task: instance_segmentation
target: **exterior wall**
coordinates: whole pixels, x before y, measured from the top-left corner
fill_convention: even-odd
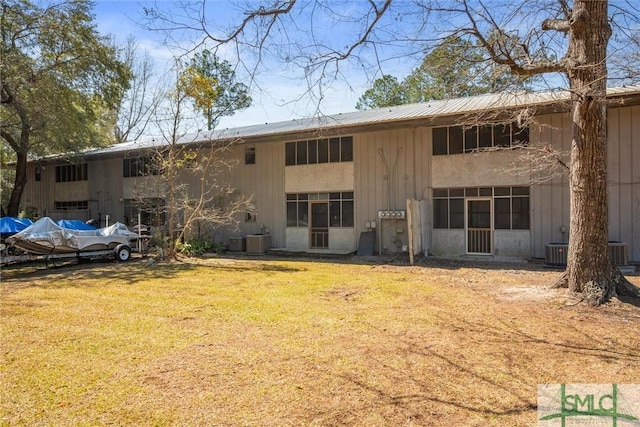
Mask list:
[[[448,229],[434,229],[432,232],[432,248],[430,253],[435,256],[442,257],[453,257],[462,255],[466,253],[465,241],[465,230],[461,229],[450,230]]]
[[[499,186],[528,186],[530,182],[530,175],[528,166],[518,159],[518,150],[511,151],[455,154],[451,155],[433,156],[432,162],[433,188],[472,187],[484,186],[488,187]]]
[[[531,234],[530,230],[494,230],[494,256],[501,258],[511,258],[526,259],[530,258],[531,244]]]
[[[625,242],[628,246],[630,260],[640,262],[640,106],[610,109],[608,113],[608,160],[609,240]]]
[[[329,163],[305,165],[294,165],[286,166],[284,172],[284,193],[303,193],[349,191],[354,191],[354,162],[341,162],[339,163]],[[329,250],[356,250],[356,245],[353,228],[345,227],[335,228],[329,227]],[[309,229],[288,227],[286,231],[286,247],[294,249],[308,249],[310,245]],[[282,215],[286,223],[286,210]]]
[[[545,244],[568,241],[569,215],[569,197],[568,176],[564,175],[532,186],[530,199],[532,242],[531,256],[537,258],[545,258]],[[555,148],[566,152],[570,151],[572,138],[571,131],[571,120],[569,114],[555,114],[536,117],[538,125],[530,134],[531,143],[537,145],[551,144]],[[544,178],[540,176],[535,178],[539,181]]]
[[[609,240],[628,243],[629,259],[640,263],[640,120],[640,106],[628,107],[612,108],[608,110],[608,184],[609,200]],[[568,178],[566,175],[531,187],[532,257],[541,258],[545,257],[545,247],[546,243],[567,242],[569,235],[569,193]],[[539,127],[536,132],[531,133],[532,143],[551,144],[557,149],[570,152],[571,144],[571,121],[568,114],[538,116]]]
[[[361,232],[366,231],[365,222],[369,220],[375,220],[377,224],[376,235],[376,250],[381,249],[383,253],[394,253],[402,251],[402,247],[408,245],[407,220],[378,219],[377,214],[379,210],[393,209],[406,210],[406,200],[410,198],[420,200],[430,196],[431,178],[430,170],[431,148],[429,128],[423,127],[410,128],[358,134],[354,135],[355,225],[355,239],[358,239]],[[429,247],[430,231],[424,231],[423,241]]]
[[[107,216],[110,224],[114,222],[125,222],[123,201],[124,197],[123,162],[122,158],[112,158],[110,159],[102,159],[88,162],[88,180],[90,192],[89,197],[89,214],[91,218],[99,219],[102,226],[105,225]]]
[[[244,214],[238,214],[238,228],[229,227],[218,231],[217,239],[224,242],[231,236],[270,232],[272,246],[306,250],[309,246],[309,229],[286,227],[286,193],[354,191],[354,228],[330,228],[330,250],[355,250],[366,221],[375,221],[377,237],[375,249],[387,253],[401,252],[408,243],[407,220],[378,219],[378,210],[404,209],[408,198],[424,201],[422,240],[426,252],[438,256],[459,256],[465,253],[465,230],[432,229],[432,188],[511,186],[530,186],[530,230],[494,230],[494,253],[497,257],[544,258],[546,243],[567,242],[569,219],[569,189],[566,175],[545,181],[532,174],[529,165],[518,161],[518,151],[432,156],[431,127],[420,126],[352,134],[354,162],[285,166],[285,140],[256,143],[256,164],[244,164],[245,144],[236,144],[224,155],[225,160],[236,163],[230,170],[219,169],[213,177],[222,185],[227,184],[253,200],[256,217],[248,221]],[[88,160],[88,181],[55,183],[55,164],[45,164],[41,170],[41,182],[35,182],[35,165],[29,164],[28,181],[23,197],[22,208],[35,208],[39,215],[55,216],[64,214],[81,216],[82,212],[54,211],[56,201],[88,200],[89,206],[84,216],[104,219],[109,214],[109,222],[124,221],[123,199],[133,198],[136,187],[154,178],[122,178],[122,154],[118,158]],[[610,108],[608,120],[609,202],[609,232],[611,241],[622,241],[629,244],[629,259],[640,263],[640,119],[640,106]],[[530,145],[552,144],[556,148],[569,151],[571,142],[571,122],[569,114],[539,115],[530,130]],[[184,174],[180,180],[194,189],[200,184],[197,177]],[[167,190],[157,187],[147,197],[164,197]],[[202,154],[210,153],[205,147]]]
[[[351,191],[354,189],[354,171],[353,162],[344,162],[342,163],[330,163],[306,165],[288,166],[285,167],[285,193],[291,193],[318,192]]]

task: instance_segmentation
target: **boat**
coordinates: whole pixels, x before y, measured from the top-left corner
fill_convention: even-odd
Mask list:
[[[138,234],[131,231],[123,224],[117,222],[108,227],[96,229],[80,230],[61,226],[48,217],[43,217],[30,226],[6,239],[7,243],[30,254],[41,255],[70,255],[85,256],[114,254],[119,261],[129,260],[131,251],[130,240],[137,238]]]

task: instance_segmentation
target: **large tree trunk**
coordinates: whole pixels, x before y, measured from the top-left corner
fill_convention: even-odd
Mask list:
[[[581,294],[589,304],[598,305],[607,301],[616,294],[616,275],[620,274],[611,262],[608,249],[607,164],[606,81],[607,75],[606,65],[607,45],[612,32],[608,22],[607,1],[575,0],[567,58],[569,62],[568,72],[572,94],[572,128],[571,165],[569,181],[570,189],[570,229],[567,268],[563,279],[570,290]]]
[[[27,154],[25,153],[17,152],[16,169],[14,185],[7,208],[7,215],[10,216],[17,217],[19,213],[20,202],[27,180]]]

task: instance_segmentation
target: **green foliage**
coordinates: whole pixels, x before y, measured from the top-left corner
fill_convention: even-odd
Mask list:
[[[98,146],[110,143],[115,116],[113,109],[119,102],[128,86],[130,70],[117,59],[116,49],[107,38],[97,33],[90,10],[92,4],[88,1],[60,2],[45,7],[27,0],[8,0],[2,2],[0,58],[1,105],[0,110],[0,134],[3,142],[17,154],[16,190],[9,201],[9,214],[16,214],[26,176],[26,156],[78,151],[89,146]]]
[[[356,106],[359,110],[412,103],[476,95],[504,90],[505,88],[524,87],[525,83],[518,77],[510,73],[508,67],[495,64],[486,57],[483,48],[461,38],[452,36],[447,38],[427,55],[421,65],[410,73],[401,83],[396,78],[387,74],[374,82],[372,88],[367,90],[359,100]]]
[[[210,249],[214,247],[214,245],[211,241],[195,238],[193,238],[187,242],[183,243],[179,241],[176,242],[176,251],[185,255],[189,256],[202,255]]]
[[[359,100],[356,106],[356,109],[360,110],[384,107],[405,104],[405,91],[403,86],[398,81],[396,77],[389,75],[385,75],[381,78],[376,80],[371,88],[367,90]]]
[[[193,100],[194,107],[205,116],[209,131],[215,127],[222,116],[231,116],[237,111],[251,106],[252,99],[248,94],[248,88],[245,84],[237,82],[235,72],[228,61],[219,59],[216,55],[205,49],[200,53],[195,54],[180,77],[181,83],[187,96]]]

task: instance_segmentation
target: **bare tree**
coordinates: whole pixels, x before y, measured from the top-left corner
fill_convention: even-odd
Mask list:
[[[139,47],[133,37],[129,37],[121,54],[123,63],[127,65],[132,74],[129,88],[122,100],[117,111],[117,118],[114,131],[116,144],[128,141],[134,141],[144,135],[152,117],[152,113],[157,106],[161,99],[162,92],[154,79],[155,75],[154,70],[154,62],[148,52],[140,52]]]
[[[289,66],[301,69],[311,91],[321,101],[327,83],[343,77],[342,70],[348,66],[361,66],[364,73],[383,75],[383,67],[399,58],[415,58],[444,37],[454,35],[481,45],[495,64],[506,66],[515,74],[526,76],[545,74],[556,78],[547,81],[550,86],[561,86],[571,91],[572,143],[570,166],[570,239],[567,270],[559,282],[573,291],[581,293],[590,304],[599,305],[617,294],[640,297],[640,291],[629,283],[610,262],[608,250],[606,131],[606,90],[608,75],[607,64],[614,63],[611,56],[629,56],[628,46],[637,40],[639,15],[637,7],[630,1],[610,5],[607,0],[529,0],[517,2],[497,0],[417,0],[413,2],[396,2],[385,0],[356,3],[344,13],[338,1],[309,2],[275,0],[267,4],[245,9],[233,27],[216,25],[207,1],[186,3],[179,18],[167,15],[157,9],[147,9],[147,15],[157,27],[190,30],[199,35],[201,42],[213,47],[232,46],[238,60],[252,75],[263,66],[273,66],[273,58]],[[627,81],[639,78],[635,75],[626,77]],[[612,39],[612,23],[617,31]],[[323,19],[326,25],[313,25]],[[220,27],[228,30],[215,32]]]
[[[176,243],[182,241],[185,236],[199,234],[203,231],[210,235],[222,226],[236,226],[242,214],[250,211],[252,204],[251,197],[244,195],[223,181],[222,175],[238,164],[229,155],[237,140],[213,142],[200,142],[201,133],[189,131],[193,119],[187,115],[194,112],[186,106],[196,94],[190,81],[191,73],[183,73],[177,62],[176,80],[172,90],[166,94],[166,101],[154,111],[154,121],[160,133],[156,146],[141,154],[149,158],[151,162],[139,162],[146,168],[140,175],[148,175],[135,190],[136,201],[140,209],[156,214],[166,222],[162,226],[169,256],[175,255]],[[203,90],[201,97],[215,91]],[[158,199],[162,199],[164,203],[158,203]]]

